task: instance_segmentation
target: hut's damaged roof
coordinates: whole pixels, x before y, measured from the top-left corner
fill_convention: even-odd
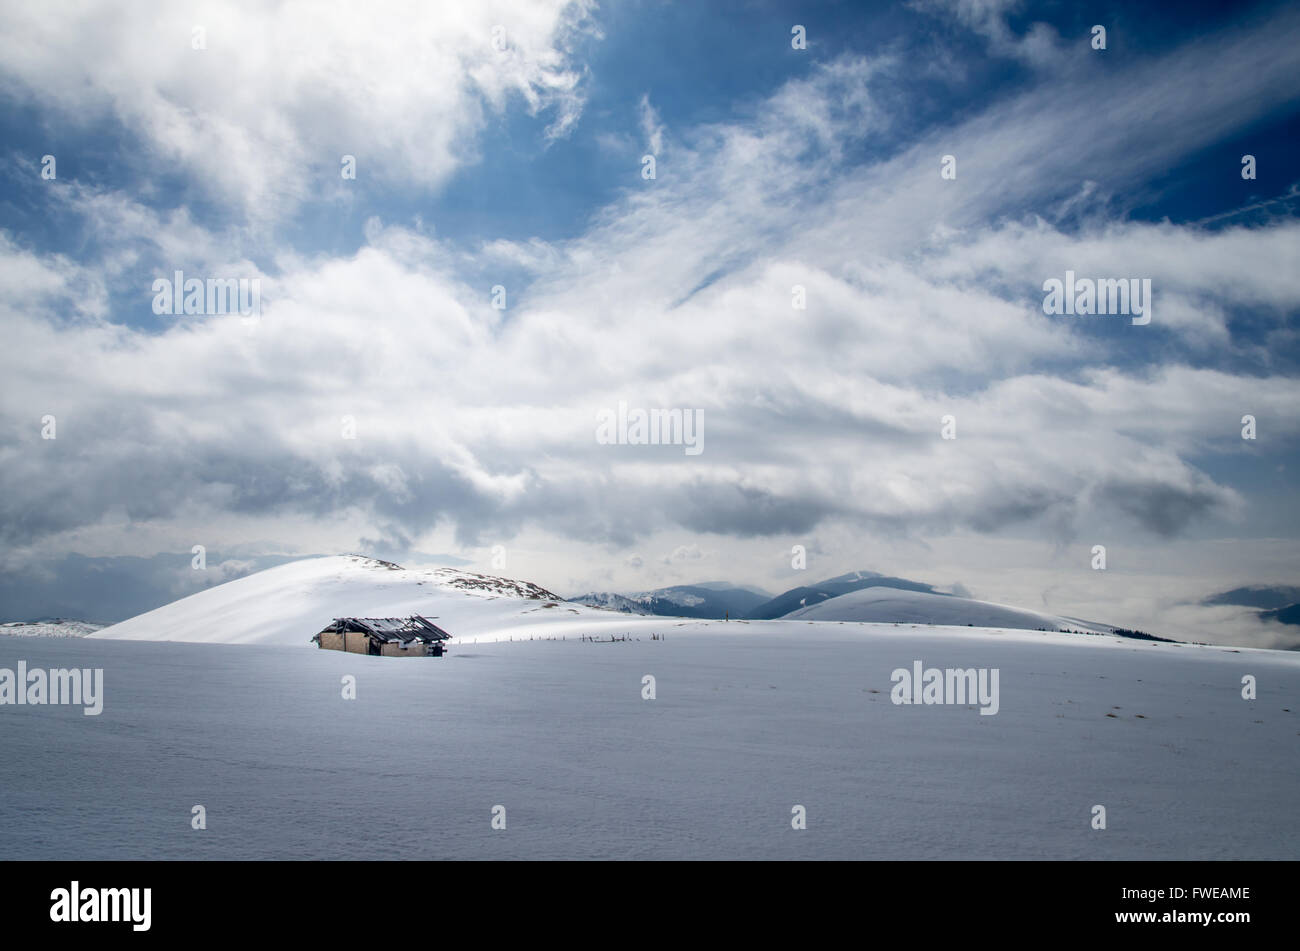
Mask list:
[[[337,618],[321,632],[355,632],[366,633],[380,642],[397,642],[406,643],[416,640],[426,643],[451,639],[452,636],[420,615],[404,618]]]

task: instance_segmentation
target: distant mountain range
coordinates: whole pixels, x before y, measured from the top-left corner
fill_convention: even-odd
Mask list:
[[[630,615],[700,619],[765,620],[777,619],[938,625],[1108,633],[1136,639],[1163,640],[1167,638],[1105,624],[984,601],[936,590],[934,585],[870,571],[854,571],[813,584],[792,588],[774,597],[760,588],[716,581],[672,586],[635,594],[592,592],[568,599],[568,603]],[[1205,598],[1204,605],[1232,605],[1252,609],[1263,620],[1300,626],[1300,587],[1275,585],[1240,587]],[[436,583],[470,590],[482,588],[487,594],[562,602],[561,598],[533,585],[461,572],[454,579],[439,577]],[[106,625],[56,618],[0,623],[0,634],[57,637],[78,637],[95,633]],[[363,556],[346,556],[375,570],[405,571],[395,564]]]
[[[939,594],[932,585],[866,571],[855,571],[809,586],[796,587],[756,607],[749,616],[754,619],[771,619],[783,617],[792,612],[844,594],[870,587],[882,587],[926,593]]]
[[[768,593],[711,581],[705,584],[673,586],[639,594],[625,595],[605,592],[584,594],[568,600],[575,603],[633,614],[715,619],[751,617],[753,609],[769,601]]]
[[[797,619],[809,620],[914,623],[1044,630],[1075,630],[1150,638],[1140,632],[976,600],[935,590],[934,585],[868,571],[855,571],[811,585],[795,587],[770,599],[754,590],[720,583],[666,588],[635,595],[589,593],[570,600],[589,606],[635,614],[744,620]]]
[[[793,611],[839,595],[871,586],[890,587],[935,594],[933,586],[900,578],[889,577],[872,572],[852,572],[814,585],[794,588],[774,597],[760,589],[716,582],[668,587],[638,594],[627,595],[608,592],[594,592],[568,599],[577,603],[635,614],[720,619],[728,616],[734,619],[772,619],[781,617]]]
[[[1257,585],[1237,588],[1211,596],[1202,602],[1206,605],[1230,605],[1254,608],[1261,619],[1277,621],[1284,624],[1300,625],[1300,587],[1280,585]]]
[[[845,593],[793,611],[783,617],[788,620],[902,623],[1054,631],[1082,631],[1086,633],[1122,633],[1110,626],[941,593],[934,593],[883,586],[872,586]]]

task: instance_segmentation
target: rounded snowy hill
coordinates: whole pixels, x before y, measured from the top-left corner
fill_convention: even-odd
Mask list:
[[[103,629],[89,636],[108,639],[313,646],[310,639],[336,617],[404,617],[417,614],[430,618],[456,638],[492,635],[509,636],[514,630],[554,629],[556,621],[584,618],[609,619],[609,613],[569,603],[535,584],[448,568],[404,568],[386,561],[354,555],[302,559],[213,587]]]
[[[1111,626],[1061,617],[974,599],[887,587],[869,587],[843,594],[788,613],[782,620],[828,621],[925,624],[987,628],[1057,631],[1076,630],[1098,633],[1111,633]]]

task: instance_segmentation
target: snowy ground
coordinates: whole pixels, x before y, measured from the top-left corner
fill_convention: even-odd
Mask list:
[[[1300,858],[1300,657],[1288,652],[1233,650],[1037,632],[777,621],[738,623],[591,616],[585,630],[632,633],[633,641],[580,642],[584,619],[502,598],[479,606],[537,619],[532,629],[514,624],[503,642],[462,643],[446,658],[370,658],[295,646],[0,637],[0,668],[82,666],[105,668],[105,711],[89,718],[77,708],[0,706],[0,856],[11,859],[210,858],[1194,858]],[[999,668],[1000,713],[985,717],[973,706],[906,706],[890,703],[891,671],[920,659],[926,666]],[[1106,805],[1108,829],[1090,829],[1092,805]],[[1242,675],[1258,678],[1258,700],[1241,699]],[[194,804],[207,808],[207,830],[189,828]],[[356,676],[357,700],[342,700],[340,679]],[[491,829],[492,806],[506,806],[507,829]],[[791,829],[791,808],[807,809],[807,830]],[[642,677],[656,677],[657,699],[642,700]]]

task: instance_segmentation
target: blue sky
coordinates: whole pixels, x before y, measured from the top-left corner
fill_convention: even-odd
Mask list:
[[[1300,527],[1295,499],[1297,364],[1300,15],[1284,4],[1078,4],[934,0],[912,3],[497,3],[314,13],[297,4],[179,3],[158,17],[107,3],[42,15],[16,8],[1,48],[0,315],[10,331],[3,383],[4,543],[0,614],[95,614],[84,593],[105,577],[104,621],[294,555],[358,550],[486,568],[492,544],[512,552],[508,572],[562,591],[630,590],[723,577],[776,589],[861,568],[963,586],[981,596],[1178,634],[1169,624],[1267,644],[1287,636],[1242,616],[1193,610],[1202,596],[1245,583],[1295,583]],[[591,421],[617,401],[703,411],[709,449],[695,460],[661,447],[598,446]],[[1153,323],[1045,316],[1042,283],[1067,271],[1104,278],[1150,277],[1155,289]],[[152,313],[152,281],[181,269],[191,276],[261,280],[265,311],[254,329],[229,314],[182,319]],[[199,576],[189,570],[191,545],[204,543],[222,568]],[[1116,553],[1105,576],[1085,570],[1092,543]],[[794,543],[819,553],[803,579],[787,563]],[[360,438],[339,440],[342,416],[360,420]],[[808,311],[791,311],[793,284],[807,288]],[[946,412],[958,419],[957,440],[937,436]],[[357,180],[340,178],[341,155],[357,157]],[[1257,440],[1240,438],[1245,413],[1260,420]],[[956,155],[957,179],[939,177],[942,155]],[[59,419],[56,440],[39,438],[44,415]],[[1106,49],[1090,48],[1092,25],[1106,26]],[[57,157],[57,179],[41,179],[43,155]],[[807,28],[807,49],[790,47],[795,23]],[[1242,179],[1242,155],[1255,155],[1258,177]],[[645,153],[656,155],[656,179],[640,176]],[[494,310],[489,289],[500,284],[509,303]]]

